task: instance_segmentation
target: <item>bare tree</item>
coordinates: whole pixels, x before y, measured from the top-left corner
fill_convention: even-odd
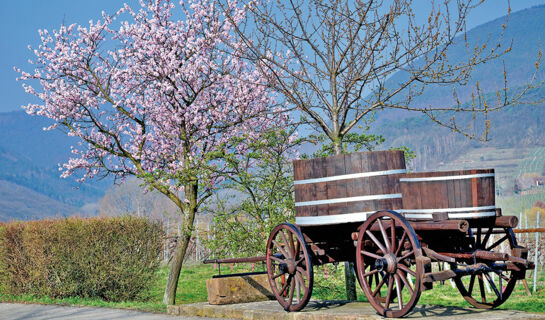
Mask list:
[[[255,62],[268,77],[271,85],[306,116],[316,131],[326,135],[333,145],[336,154],[341,153],[348,133],[374,113],[388,108],[422,112],[436,123],[472,138],[486,138],[475,135],[472,128],[458,125],[453,114],[460,112],[486,113],[520,102],[528,87],[511,95],[507,87],[506,74],[498,76],[504,87],[498,90],[494,101],[487,101],[478,83],[474,85],[469,103],[463,103],[454,89],[459,86],[467,85],[476,66],[498,58],[510,51],[511,47],[501,48],[503,31],[499,39],[488,39],[484,42],[472,45],[465,35],[467,15],[484,1],[467,0],[445,1],[429,5],[429,12],[416,14],[413,1],[407,0],[383,1],[366,1],[275,0],[262,2],[258,5],[247,4],[252,13],[244,26],[238,29],[239,35],[250,49],[246,57]],[[453,87],[453,99],[445,99],[449,104],[432,106],[412,104],[415,98],[421,95],[426,87],[433,84]],[[447,59],[448,48],[455,44],[465,48],[466,56],[455,64]],[[403,71],[406,76],[396,77],[397,81],[388,81],[395,72]],[[489,125],[485,115],[485,135]]]
[[[307,118],[310,125],[318,133],[326,136],[335,154],[345,152],[350,131],[363,123],[376,112],[388,109],[398,109],[423,113],[436,123],[472,138],[486,139],[490,122],[486,116],[489,112],[520,102],[529,85],[513,94],[507,89],[506,72],[497,79],[503,84],[493,99],[485,99],[484,93],[477,82],[472,88],[469,101],[463,102],[454,89],[468,84],[475,67],[500,57],[510,51],[510,47],[501,47],[503,29],[499,39],[486,39],[483,43],[471,44],[465,35],[467,15],[484,1],[478,0],[445,0],[430,4],[426,13],[416,11],[414,0],[372,1],[271,0],[258,2],[252,1],[246,4],[252,14],[237,31],[247,48],[246,58],[253,61],[268,78],[270,84]],[[445,105],[420,105],[413,102],[429,85],[452,86],[453,98]],[[473,126],[460,125],[454,116],[460,112],[481,113],[485,131],[482,136],[476,135]],[[454,45],[463,47],[466,54],[459,62],[448,61],[448,49]],[[392,80],[392,74],[402,71],[405,75]]]

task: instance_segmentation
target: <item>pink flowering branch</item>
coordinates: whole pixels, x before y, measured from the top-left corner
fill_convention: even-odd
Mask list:
[[[204,199],[212,194],[215,186],[222,183],[222,154],[242,154],[246,148],[244,143],[231,144],[232,138],[244,136],[249,143],[258,140],[271,127],[282,126],[287,120],[280,110],[272,108],[275,102],[266,85],[266,81],[260,73],[235,55],[228,54],[225,48],[240,48],[232,34],[233,25],[244,19],[245,10],[232,1],[226,9],[230,12],[220,11],[215,0],[182,1],[178,7],[172,1],[141,1],[140,9],[136,10],[126,5],[113,15],[103,14],[100,20],[90,21],[88,26],[61,26],[57,31],[40,30],[41,44],[32,50],[35,55],[32,73],[17,69],[26,91],[40,99],[41,103],[24,106],[29,114],[48,117],[56,122],[48,129],[63,128],[68,134],[80,138],[80,144],[72,150],[73,156],[62,166],[63,178],[83,170],[82,180],[100,175],[112,175],[119,179],[131,174],[142,178],[149,187],[163,193],[175,203],[185,215],[185,228],[191,232],[195,212]],[[164,302],[173,303],[173,280],[169,280]],[[182,240],[177,262],[180,268],[185,248]],[[177,279],[175,269],[171,276]],[[231,18],[225,19],[227,12]]]

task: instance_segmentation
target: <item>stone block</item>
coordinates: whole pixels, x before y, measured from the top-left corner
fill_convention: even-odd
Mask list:
[[[207,284],[208,300],[209,304],[216,305],[230,304],[252,302],[276,299],[270,288],[267,274],[259,274],[257,275],[233,276],[208,279]]]

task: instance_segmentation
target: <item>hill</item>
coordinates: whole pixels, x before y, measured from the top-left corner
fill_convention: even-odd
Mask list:
[[[71,215],[80,211],[78,208],[70,206],[58,201],[52,199],[31,189],[6,181],[0,180],[0,221],[21,220],[42,219],[47,217],[62,216],[66,216]]]
[[[490,153],[497,149],[514,148],[524,149],[545,145],[545,103],[545,87],[539,87],[530,91],[525,101],[542,101],[537,105],[516,105],[485,115],[491,124],[487,142],[473,140],[432,123],[425,115],[395,110],[377,113],[374,132],[381,134],[387,139],[385,147],[405,145],[414,150],[417,156],[413,163],[413,168],[419,170],[434,170],[471,152],[475,149],[484,148]],[[458,92],[467,97],[470,88],[478,81],[482,89],[489,90],[488,99],[495,99],[495,90],[502,85],[504,64],[508,73],[510,92],[515,92],[531,78],[535,71],[534,63],[536,59],[541,39],[545,39],[545,28],[540,27],[540,21],[545,21],[545,6],[538,6],[516,12],[511,14],[502,42],[503,48],[512,44],[512,50],[502,58],[477,67],[467,87],[456,88]],[[452,105],[452,87],[435,85],[427,88],[423,94],[415,99],[413,103],[423,105]],[[483,39],[488,39],[492,42],[500,37],[501,26],[505,21],[505,17],[488,22],[473,29],[466,34],[472,45]],[[444,114],[443,117],[455,116],[463,126],[476,125],[476,137],[483,133],[484,117],[467,113]],[[465,57],[464,48],[456,44],[448,53],[449,61],[456,62]],[[407,75],[399,72],[388,81],[393,82],[401,81]],[[543,66],[537,73],[537,84],[545,78],[545,69]]]
[[[499,88],[503,88],[504,75],[504,65],[509,88],[516,88],[528,82],[536,74],[536,83],[545,80],[545,67],[541,67],[536,73],[535,62],[537,62],[542,41],[545,37],[545,28],[541,27],[545,17],[545,5],[526,9],[512,13],[509,18],[503,17],[487,22],[468,31],[467,38],[470,48],[488,42],[489,47],[500,42],[503,49],[511,47],[511,51],[499,58],[476,66],[469,80],[465,86],[456,86],[456,91],[462,102],[469,100],[477,82],[483,92],[495,92]],[[451,85],[441,85],[437,84],[427,86],[422,95],[414,97],[411,106],[447,106],[454,105],[453,90]],[[464,39],[466,35],[459,35],[447,52],[447,58],[450,64],[455,64],[469,59],[468,50],[465,46]],[[414,113],[402,110],[385,110],[376,115],[377,123],[381,125],[390,120],[399,120],[414,116]],[[409,75],[402,71],[393,75],[386,83],[386,87],[393,86],[404,81]],[[507,28],[503,32],[502,24],[507,24]]]
[[[60,214],[64,215],[84,211],[89,215],[90,204],[96,203],[104,194],[111,181],[94,181],[81,184],[72,177],[65,179],[60,178],[58,164],[66,161],[70,154],[70,146],[75,144],[77,140],[57,130],[46,131],[42,129],[50,125],[47,119],[32,117],[21,111],[0,114],[0,181],[1,185],[0,202],[4,205],[4,209],[0,209],[0,221],[7,219],[7,207],[10,211],[9,216],[22,218],[42,217]],[[37,203],[38,199],[43,204],[41,210]],[[34,214],[31,209],[38,209]]]

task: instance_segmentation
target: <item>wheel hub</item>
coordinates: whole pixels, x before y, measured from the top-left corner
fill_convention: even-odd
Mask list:
[[[279,264],[279,271],[283,273],[287,273],[291,275],[292,275],[296,273],[296,264],[294,259],[290,258],[287,258],[284,263]]]
[[[397,260],[393,254],[388,254],[383,257],[384,258],[376,259],[375,262],[375,269],[379,270],[380,271],[385,271],[389,273],[395,273],[397,269]]]

